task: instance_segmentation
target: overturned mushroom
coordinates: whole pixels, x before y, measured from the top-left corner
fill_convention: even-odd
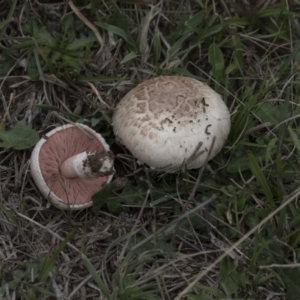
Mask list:
[[[227,107],[218,93],[205,84],[192,78],[177,76],[162,76],[143,82],[129,92],[118,104],[113,115],[113,126],[115,135],[131,152],[136,158],[154,168],[169,172],[176,171],[185,165],[189,169],[201,167],[205,162],[213,158],[222,149],[230,130],[230,115]]]
[[[33,150],[30,163],[32,176],[37,186],[45,198],[49,199],[53,205],[61,209],[70,209],[77,210],[86,208],[92,206],[92,195],[99,191],[104,184],[110,182],[114,173],[114,166],[113,168],[114,157],[103,137],[87,126],[80,124],[74,125],[64,125],[51,131],[39,141]]]

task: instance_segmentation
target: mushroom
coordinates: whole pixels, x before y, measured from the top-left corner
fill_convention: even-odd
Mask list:
[[[52,130],[37,143],[32,153],[30,165],[33,179],[44,197],[50,200],[53,205],[61,209],[70,209],[77,210],[89,207],[93,204],[91,199],[92,195],[99,191],[104,184],[110,182],[114,173],[113,163],[114,157],[103,137],[92,129],[85,125],[78,123],[74,125],[64,125]]]
[[[222,149],[230,130],[230,114],[220,95],[213,90],[207,85],[193,78],[178,76],[162,76],[145,81],[134,88],[117,104],[112,120],[114,132],[118,140],[127,147],[136,158],[153,168],[168,172],[173,172],[185,166],[189,169],[198,168],[214,157]]]

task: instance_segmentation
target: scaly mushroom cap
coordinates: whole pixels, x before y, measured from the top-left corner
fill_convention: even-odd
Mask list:
[[[92,205],[91,197],[100,190],[104,184],[110,182],[113,176],[113,166],[110,175],[102,176],[95,178],[83,178],[81,177],[67,178],[62,175],[61,168],[62,164],[71,157],[81,153],[88,153],[91,157],[91,161],[100,154],[95,155],[95,153],[108,153],[108,159],[112,155],[109,151],[109,147],[102,136],[87,126],[80,124],[75,125],[64,125],[51,131],[37,143],[33,151],[30,163],[32,176],[37,186],[45,198],[49,199],[53,205],[61,209],[71,209],[76,210],[86,208]],[[89,161],[87,158],[82,165],[88,167]],[[91,170],[97,166],[97,162],[92,162]],[[96,161],[101,162],[101,158]],[[113,163],[113,156],[111,158]]]
[[[113,115],[113,126],[115,135],[131,152],[137,158],[151,167],[171,172],[177,170],[186,164],[188,169],[201,167],[207,161],[214,157],[222,149],[230,130],[230,115],[227,107],[219,95],[207,85],[192,78],[177,76],[162,76],[145,81],[130,91],[118,104]]]

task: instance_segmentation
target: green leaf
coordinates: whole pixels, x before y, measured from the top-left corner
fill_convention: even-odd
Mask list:
[[[91,118],[91,126],[93,127],[97,125],[101,120],[103,118]]]
[[[295,58],[298,53],[299,53],[300,49],[300,41],[298,41],[294,47],[293,45],[293,50],[292,52],[284,62],[285,63],[281,64],[281,68],[279,76],[281,77],[284,72],[288,69],[289,71],[292,62]]]
[[[156,32],[153,39],[153,50],[154,54],[155,62],[158,62],[160,58],[161,54],[161,42],[160,33],[161,32],[157,31]]]
[[[207,295],[208,294],[209,294],[215,297],[215,299],[225,299],[226,297],[220,289],[208,286],[208,285],[198,283],[197,286],[199,291],[203,292],[202,293],[197,295],[189,295],[189,297],[193,297],[190,299],[200,300],[198,299],[207,300],[214,299]],[[203,293],[206,292],[206,294]]]
[[[115,197],[115,201],[107,201],[106,204],[109,211],[115,213],[120,213],[124,211],[125,209],[121,206],[121,202],[119,200],[118,202],[116,198]]]
[[[4,75],[7,74],[14,65],[15,63],[15,59],[8,55],[2,55],[2,56],[0,60],[0,75]]]
[[[113,202],[118,200],[117,197],[112,194],[113,189],[114,187],[114,183],[112,182],[103,186],[101,190],[92,196],[93,206],[93,212],[97,214],[106,203],[111,201]]]
[[[175,42],[174,42],[172,46],[169,50],[169,54],[171,58],[180,50],[182,45],[189,36],[191,35],[187,34],[185,35],[180,38]]]
[[[130,33],[130,24],[129,26],[130,21],[128,16],[119,11],[117,11],[108,18],[107,23],[116,27],[121,28],[125,31],[127,35],[131,36]]]
[[[63,250],[67,245],[67,244],[71,239],[75,233],[76,232],[76,228],[73,228],[68,234],[65,239],[61,242],[55,251],[51,256],[46,256],[43,262],[39,276],[41,281],[45,281],[48,276],[50,271],[54,268],[56,260]]]
[[[225,74],[228,75],[235,70],[239,68],[238,67],[235,63],[232,63],[228,65],[225,71]]]
[[[95,24],[102,28],[119,36],[125,40],[129,45],[130,46],[131,46],[133,50],[137,50],[136,46],[131,36],[125,32],[122,28],[116,27],[116,26],[105,23],[95,22]]]
[[[260,185],[261,185],[267,199],[273,208],[274,206],[274,202],[272,193],[266,178],[261,168],[260,167],[257,159],[252,152],[248,151],[249,165],[251,170],[253,174],[256,178]]]
[[[9,18],[8,18],[5,20],[1,22],[0,23],[0,31],[2,29],[11,22],[12,22],[13,18],[11,17]]]
[[[4,13],[4,17],[7,19],[0,23],[0,37],[1,41],[5,32],[6,26],[14,19],[13,16],[16,6],[18,1],[16,0],[12,0],[14,1],[11,1],[9,6],[10,8],[9,12],[6,11],[5,15]]]
[[[74,19],[72,15],[73,14],[66,14],[63,16],[62,23],[62,29],[63,33],[65,36],[70,35],[71,32],[74,36]]]
[[[243,55],[243,48],[241,40],[239,37],[234,35],[233,38],[234,49],[236,49],[233,52],[233,56],[234,64],[239,67],[238,68],[243,75],[244,65],[243,60],[244,62]]]
[[[209,48],[208,59],[208,60],[212,67],[212,73],[213,75],[218,81],[223,82],[224,82],[225,78],[224,67],[224,57],[222,52],[218,45],[216,43],[212,43]]]
[[[37,284],[29,284],[27,281],[26,286],[28,287],[35,291],[35,293],[39,293],[39,294],[43,295],[43,296],[45,300],[45,296],[48,296],[48,299],[52,299],[56,297],[56,295],[52,292],[48,290],[47,289],[40,286],[37,286]],[[24,299],[32,300],[32,298],[28,297],[28,295],[25,295],[23,294]],[[27,296],[28,298],[24,298]]]
[[[202,27],[205,23],[205,16],[203,11],[201,11],[197,13],[189,19],[184,22],[184,26],[182,34],[184,34],[183,35],[194,31],[194,28],[197,28],[197,26]]]
[[[38,104],[33,106],[35,106],[35,107],[46,110],[51,111],[56,111],[65,115],[71,118],[74,118],[76,121],[81,117],[72,113],[67,112],[62,109],[58,108],[60,107],[50,105],[42,104]]]
[[[286,290],[285,299],[288,300],[297,300],[299,299],[300,291],[300,270],[299,266],[294,268],[278,268],[274,269],[277,274],[279,274],[279,275],[284,283]]]
[[[285,15],[297,18],[300,18],[300,14],[294,11],[286,10],[288,9],[276,8],[271,8],[269,9],[264,9],[260,11],[257,12],[256,15],[257,18],[261,18],[269,16],[275,17],[273,16],[277,15]]]
[[[283,109],[282,105],[275,105],[270,102],[263,102],[263,103],[256,112],[256,114],[262,122],[270,122],[275,125],[278,123],[279,123],[285,119],[285,115],[287,114],[283,114]]]
[[[222,260],[220,264],[220,268],[221,282],[226,292],[232,295],[236,293],[239,287],[237,280],[238,274],[235,270],[235,267],[228,257],[226,257],[226,258]]]
[[[122,77],[116,76],[107,76],[103,75],[105,76],[97,76],[93,77],[87,76],[89,77],[82,76],[76,80],[76,83],[81,82],[97,82],[101,81],[106,82],[116,81],[120,81],[128,79],[127,76]]]
[[[125,3],[128,3],[138,5],[142,5],[153,4],[153,0],[118,0]]]
[[[187,32],[190,32],[190,29],[187,28],[185,24],[189,19],[189,15],[187,11],[184,11],[180,13],[180,18],[177,23],[177,28],[173,30],[171,35],[168,39],[168,43],[171,45],[173,45],[174,44],[176,40],[178,40],[181,36],[186,35]],[[203,17],[199,16],[198,16],[197,20],[202,21]],[[200,14],[203,15],[203,13],[201,10]],[[197,16],[198,14],[194,15]]]
[[[114,193],[115,184],[112,182],[107,184],[98,192],[92,196],[93,206],[93,210],[96,214],[100,211],[102,207],[106,205],[109,210],[116,213],[124,211],[124,209],[121,204],[137,205],[142,204],[145,198],[146,194],[146,189],[141,186],[137,186],[129,185],[125,186],[121,194]]]
[[[122,59],[121,64],[123,64],[139,56],[140,55],[133,51],[129,53]]]
[[[291,127],[288,127],[288,130],[291,138],[298,152],[298,155],[300,155],[300,141],[297,134],[295,133]]]
[[[136,186],[131,185],[127,185],[124,189],[121,195],[118,196],[123,200],[124,203],[129,204],[135,205],[138,204],[142,204],[145,198],[146,194],[146,189],[140,185]]]
[[[22,122],[17,122],[15,126],[10,130],[0,130],[0,147],[12,148],[16,150],[22,150],[27,149],[33,146],[38,142],[39,138],[38,134],[32,129]]]
[[[37,44],[40,45],[46,45],[51,47],[55,47],[56,43],[55,36],[55,34],[51,34],[50,31],[49,33],[45,27],[38,27],[38,26],[34,21],[33,26],[33,32],[31,33],[33,37],[33,39],[35,39]]]
[[[187,299],[190,300],[213,300],[213,298],[207,295],[203,294],[204,295],[189,295]]]
[[[80,49],[87,47],[87,44],[90,44],[95,42],[96,40],[96,38],[92,36],[90,37],[82,37],[75,40],[69,44],[66,48],[66,50],[71,51],[77,50]],[[74,59],[73,57],[72,59]]]
[[[192,28],[199,36],[193,41],[192,45],[197,45],[202,41],[207,38],[218,33],[225,28],[226,28],[226,24],[224,22],[223,24],[219,24],[208,28],[200,29],[196,28]]]
[[[110,292],[106,286],[107,285],[103,282],[98,273],[88,258],[83,254],[82,255],[82,261],[86,267],[89,273],[89,275],[90,273],[101,291],[107,299],[110,299]]]
[[[242,153],[236,157],[232,156],[231,160],[230,161],[227,166],[227,171],[230,173],[237,173],[241,171],[245,171],[249,169],[249,164],[247,155],[244,151],[244,153]]]

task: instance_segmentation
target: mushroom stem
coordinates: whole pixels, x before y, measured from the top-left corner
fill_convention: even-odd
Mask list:
[[[110,175],[114,173],[114,169],[113,165],[114,161],[114,154],[110,151],[107,152],[103,151],[95,151],[91,152],[83,152],[73,156],[67,159],[60,165],[60,169],[61,175],[65,178],[71,179],[76,177],[87,178],[93,178],[106,176]]]

